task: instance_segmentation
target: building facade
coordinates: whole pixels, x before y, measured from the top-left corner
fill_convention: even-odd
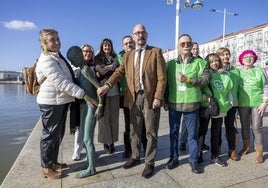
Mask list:
[[[268,23],[257,26],[243,30],[225,35],[224,42],[222,37],[217,38],[212,40],[205,43],[199,44],[200,52],[200,56],[204,58],[210,53],[215,53],[219,47],[226,47],[230,49],[231,53],[231,58],[230,62],[237,66],[240,66],[238,59],[239,54],[246,49],[250,49],[255,51],[258,55],[258,59],[256,65],[263,67],[265,66],[265,63],[268,59]],[[176,58],[176,50],[166,50],[163,54],[166,60],[167,61]]]

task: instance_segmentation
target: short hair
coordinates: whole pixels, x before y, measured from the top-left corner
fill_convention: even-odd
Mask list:
[[[243,59],[245,55],[249,54],[253,55],[254,59],[254,63],[257,61],[258,57],[256,53],[252,50],[244,50],[239,56],[239,61],[241,65],[245,65],[243,63]]]
[[[58,35],[58,33],[55,29],[49,28],[43,28],[45,29],[41,29],[39,33],[39,41],[41,44],[41,48],[44,54],[47,54],[48,52],[46,41],[47,40],[49,36],[54,35]]]

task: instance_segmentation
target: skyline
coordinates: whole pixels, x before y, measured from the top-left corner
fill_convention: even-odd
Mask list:
[[[175,37],[176,0],[173,0],[173,5],[168,5],[166,0],[125,0],[127,1],[120,0],[112,1],[106,0],[100,1],[94,0],[90,1],[84,0],[79,0],[74,2],[70,0],[60,1],[59,2],[50,0],[45,1],[31,0],[19,1],[21,0],[1,0],[0,5],[0,34],[1,38],[0,47],[0,71],[19,71],[24,67],[28,67],[33,65],[35,60],[40,54],[40,44],[38,40],[39,31],[43,28],[54,28],[58,31],[61,42],[61,52],[66,58],[66,52],[70,47],[75,45],[80,46],[85,43],[88,43],[94,47],[96,53],[100,47],[101,40],[105,38],[110,38],[113,42],[114,49],[118,54],[122,49],[121,41],[123,36],[131,35],[133,27],[139,23],[145,25],[148,33],[148,44],[163,49],[174,49]],[[202,9],[194,10],[190,8],[183,8],[184,0],[181,0],[181,5],[179,34],[187,33],[191,35],[193,40],[201,44],[222,36],[223,32],[223,21],[224,15],[216,12],[211,12],[210,9],[224,10],[239,14],[239,16],[226,15],[225,30],[226,35],[230,33],[235,32],[268,23],[268,19],[266,15],[266,8],[268,5],[268,1],[257,0],[253,2],[248,0],[241,1],[235,0],[204,0]],[[196,0],[191,0],[192,3]]]

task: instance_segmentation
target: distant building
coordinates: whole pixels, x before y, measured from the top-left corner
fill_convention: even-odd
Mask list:
[[[0,71],[0,80],[4,81],[7,80],[12,81],[16,81],[23,80],[23,74],[21,72],[11,71]]]
[[[199,44],[200,50],[200,56],[205,58],[207,54],[216,52],[218,48],[222,47],[226,47],[230,49],[231,53],[231,61],[234,65],[241,66],[238,62],[238,57],[240,53],[244,50],[249,49],[254,50],[258,56],[258,60],[255,64],[264,67],[265,63],[268,59],[268,23],[257,26],[243,30],[225,35],[224,40],[224,45],[222,40],[222,36],[218,38],[212,40],[205,43]],[[169,50],[163,53],[163,54],[167,62],[168,61],[175,58],[176,52],[175,50]]]

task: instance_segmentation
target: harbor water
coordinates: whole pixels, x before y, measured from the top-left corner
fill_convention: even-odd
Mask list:
[[[36,102],[36,97],[26,93],[23,85],[9,84],[0,84],[0,140],[0,185],[15,161],[17,157],[24,145],[27,139],[38,120],[41,114],[38,106]]]

